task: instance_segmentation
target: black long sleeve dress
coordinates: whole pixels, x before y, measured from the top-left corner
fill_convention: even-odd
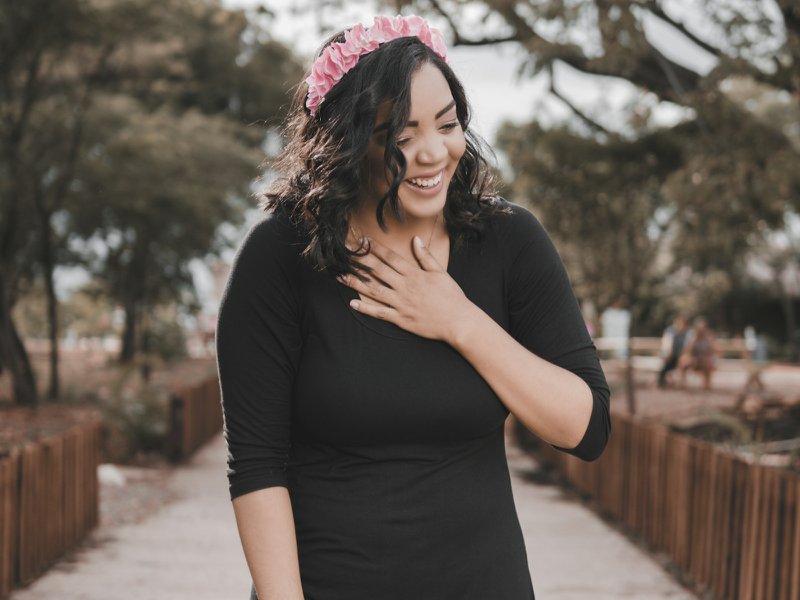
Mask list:
[[[421,338],[394,325],[353,311],[347,303],[358,294],[328,275],[314,271],[299,254],[306,243],[284,213],[277,211],[252,227],[238,251],[221,303],[216,338],[231,498],[274,485],[288,487],[294,516],[303,591],[308,600],[529,600],[534,597],[523,538],[516,513],[504,449],[504,422],[509,412],[475,369],[448,344]],[[493,216],[482,241],[451,248],[447,271],[473,301],[531,352],[582,377],[592,390],[593,407],[588,427],[578,447],[562,450],[591,461],[600,455],[610,434],[609,389],[560,258],[542,226],[526,208],[501,199],[514,213]]]

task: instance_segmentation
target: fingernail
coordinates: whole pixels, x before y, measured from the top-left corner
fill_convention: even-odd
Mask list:
[[[414,243],[419,247],[421,248],[424,247],[422,240],[417,236],[415,235],[413,239]]]

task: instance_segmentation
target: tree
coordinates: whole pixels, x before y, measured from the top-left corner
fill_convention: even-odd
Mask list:
[[[47,283],[51,346],[51,396],[57,395],[57,304],[52,281],[55,265],[78,260],[66,244],[74,238],[67,227],[55,228],[54,223],[80,222],[88,233],[89,218],[72,214],[91,203],[81,195],[88,181],[98,182],[102,177],[89,173],[89,165],[99,167],[106,144],[91,128],[109,120],[115,100],[143,118],[155,112],[164,131],[173,130],[185,145],[190,125],[225,137],[216,139],[198,133],[193,142],[206,144],[207,155],[214,146],[230,151],[230,160],[217,156],[228,170],[218,174],[206,163],[207,173],[197,180],[222,195],[215,200],[229,209],[226,215],[235,218],[259,159],[257,149],[263,137],[263,127],[250,124],[260,118],[267,124],[285,109],[288,81],[296,79],[299,68],[288,49],[255,35],[243,42],[251,26],[241,12],[223,9],[215,2],[202,0],[126,0],[110,3],[97,0],[35,0],[23,3],[4,3],[0,8],[0,276],[0,363],[12,372],[15,400],[28,405],[37,402],[33,373],[11,315],[20,278],[42,275]],[[140,140],[115,158],[153,166],[149,156],[136,155],[135,151],[152,152],[155,147]],[[118,122],[130,132],[134,124],[117,113]],[[181,177],[181,170],[173,163],[169,177]],[[99,213],[94,229],[105,230]],[[158,197],[140,198],[140,202],[157,201]],[[244,159],[249,165],[247,172],[241,167]],[[187,153],[189,161],[199,155]]]
[[[247,189],[261,154],[237,141],[238,126],[222,115],[213,117],[189,110],[177,117],[166,107],[154,112],[146,112],[139,103],[127,96],[98,100],[93,116],[95,150],[83,162],[75,181],[80,187],[72,199],[69,229],[72,235],[103,243],[91,245],[100,251],[88,250],[85,255],[86,265],[94,275],[106,283],[110,298],[124,308],[126,317],[120,359],[125,362],[131,360],[142,337],[139,331],[147,312],[159,304],[173,302],[189,307],[197,304],[188,261],[213,252],[216,229],[221,223],[238,221],[245,212]]]
[[[0,126],[0,261],[0,363],[9,369],[13,382],[14,397],[22,404],[33,404],[36,399],[36,388],[32,369],[11,314],[16,299],[18,282],[21,277],[31,275],[31,265],[37,260],[36,235],[23,236],[23,232],[36,232],[47,217],[42,188],[29,167],[36,164],[37,151],[29,155],[37,106],[47,94],[45,81],[49,79],[56,85],[60,84],[55,58],[73,44],[87,41],[88,35],[83,8],[79,2],[71,0],[58,0],[49,4],[40,0],[27,3],[4,3],[0,8]],[[58,180],[56,187],[63,188],[63,176],[49,172],[47,183],[51,184]],[[43,236],[42,248],[46,248],[50,238]],[[47,292],[54,298],[51,285]],[[51,317],[55,321],[54,311],[50,309]]]
[[[514,132],[507,128],[503,141],[515,167],[512,189],[533,200],[536,208],[548,213],[553,200],[541,196],[543,184],[554,194],[561,190],[562,202],[577,202],[575,209],[584,224],[570,221],[575,227],[568,233],[553,215],[546,224],[560,233],[564,243],[582,245],[586,239],[581,234],[592,228],[607,232],[632,222],[639,233],[628,232],[633,248],[639,247],[645,231],[659,231],[664,223],[670,224],[664,236],[673,271],[687,269],[700,273],[717,273],[734,280],[741,277],[747,255],[762,237],[783,227],[784,216],[800,209],[800,187],[792,165],[800,163],[792,132],[799,120],[766,119],[731,92],[731,82],[744,79],[785,94],[796,107],[800,93],[800,7],[792,0],[749,2],[718,0],[694,4],[691,19],[681,14],[679,3],[663,0],[587,0],[530,2],[438,0],[386,2],[397,8],[409,6],[448,25],[454,45],[487,45],[512,42],[527,50],[519,73],[548,78],[551,94],[571,109],[572,119],[552,130],[542,126]],[[610,121],[599,107],[586,106],[560,88],[559,73],[566,67],[590,77],[608,77],[631,83],[636,91],[625,119]],[[628,251],[629,265],[619,264],[621,254],[604,241],[594,239],[589,253],[568,249],[569,256],[584,256],[581,271],[603,271],[586,261],[601,261],[620,287],[613,291],[597,287],[594,292],[607,299],[631,289],[630,274],[640,272],[645,256]],[[655,174],[642,167],[636,177],[629,177],[630,164],[619,150],[627,145],[631,156],[657,134],[675,147],[678,159],[665,174],[661,160]],[[687,44],[706,53],[710,69],[678,62],[652,31],[656,26],[667,30]],[[576,198],[575,187],[595,178],[598,163],[620,158],[626,190],[620,190],[611,176],[591,193]],[[652,118],[652,106],[682,106],[684,118],[666,125]],[[601,193],[627,204],[629,212],[620,224],[619,215],[597,200]],[[586,156],[585,140],[592,140],[595,159],[576,167],[564,145],[571,146],[577,156]],[[534,158],[548,153],[566,161],[567,166]]]
[[[622,293],[634,303],[652,273],[670,223],[668,218],[659,219],[658,211],[664,204],[662,184],[681,163],[680,147],[672,135],[656,132],[632,143],[619,139],[602,143],[594,139],[580,137],[564,128],[546,131],[533,122],[525,128],[504,126],[498,134],[498,145],[507,152],[513,171],[520,174],[512,184],[522,196],[520,200],[532,202],[541,218],[549,224],[549,230],[570,254],[574,283],[579,293],[609,302]]]

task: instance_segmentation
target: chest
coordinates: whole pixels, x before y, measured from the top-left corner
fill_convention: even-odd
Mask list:
[[[500,426],[508,413],[486,382],[465,359],[446,343],[419,337],[392,324],[360,314],[349,307],[349,300],[357,296],[355,291],[322,274],[315,274],[306,281],[305,343],[294,386],[292,423],[296,434],[308,439],[341,445],[369,445],[387,443],[410,443],[463,440],[482,436]],[[475,251],[451,252],[447,270],[470,300],[506,329],[508,321],[502,269],[488,256]]]

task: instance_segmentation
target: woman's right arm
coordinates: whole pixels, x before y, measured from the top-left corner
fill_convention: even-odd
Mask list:
[[[259,600],[304,600],[300,577],[292,509],[287,488],[276,486],[247,493],[233,500],[233,506],[239,533],[246,560],[258,595]]]
[[[272,215],[251,228],[238,250],[221,300],[216,333],[217,365],[220,385],[228,468],[229,492],[246,561],[260,600],[303,600],[293,514],[288,489],[287,469],[291,437],[291,412],[293,384],[303,346],[301,327],[301,304],[298,281],[299,255],[289,227],[278,215]]]

